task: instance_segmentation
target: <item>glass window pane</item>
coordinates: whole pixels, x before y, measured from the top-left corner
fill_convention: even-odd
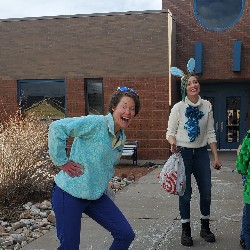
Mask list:
[[[244,6],[244,0],[195,0],[194,3],[194,9],[195,15],[197,19],[205,28],[213,30],[223,30],[230,27],[236,23],[242,15]]]
[[[226,133],[226,142],[239,142],[240,124],[240,111],[241,97],[239,96],[230,96],[226,98],[226,113],[227,117],[226,128],[227,132]]]
[[[103,83],[102,79],[85,79],[86,99],[86,114],[104,114],[103,95]]]
[[[19,95],[18,97],[19,101],[19,106],[21,115],[27,114],[30,112],[40,115],[45,118],[49,117],[52,119],[60,119],[65,117],[65,84],[64,80],[22,80],[18,81]]]

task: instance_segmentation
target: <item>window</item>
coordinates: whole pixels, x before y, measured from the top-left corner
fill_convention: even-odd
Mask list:
[[[226,124],[226,141],[230,143],[233,142],[239,142],[240,140],[240,115],[241,97],[239,96],[227,96],[226,99],[226,115],[227,119]]]
[[[201,23],[201,25],[208,29],[213,30],[224,30],[234,25],[240,18],[243,12],[244,6],[244,0],[194,0],[194,11],[196,19]]]
[[[86,110],[86,115],[91,114],[96,114],[101,115],[99,114],[104,114],[103,94],[103,80],[101,79],[88,78],[90,79],[85,79],[85,86],[86,102],[86,106],[85,104]]]
[[[18,80],[18,101],[20,113],[21,115],[25,115],[31,112],[37,114],[45,119],[49,117],[54,120],[64,118],[65,116],[65,80]]]

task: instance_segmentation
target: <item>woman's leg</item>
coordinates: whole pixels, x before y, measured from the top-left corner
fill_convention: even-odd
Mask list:
[[[206,147],[202,147],[204,148],[195,149],[194,162],[193,173],[197,183],[200,195],[200,209],[202,217],[209,219],[210,214],[211,198],[211,178],[210,159]]]
[[[243,208],[242,221],[242,226],[240,234],[240,244],[242,248],[245,248],[245,233],[247,221],[246,218],[246,206],[245,204]]]
[[[134,239],[135,234],[132,228],[125,217],[119,209],[111,199],[106,195],[102,195],[98,200],[92,201],[85,211],[86,214],[110,232],[114,239],[114,240],[109,250],[127,250]]]
[[[246,225],[244,233],[245,238],[246,248],[248,250],[250,250],[250,204],[245,204],[246,210]]]
[[[244,233],[246,226],[246,208],[245,203],[243,208],[242,215],[242,226],[240,236],[240,238],[244,238]]]
[[[53,209],[55,213],[56,221],[57,236],[60,241],[60,245],[57,250],[79,250],[80,241],[80,237],[81,223],[82,213],[84,209],[89,203],[89,201],[76,198],[70,195],[61,189],[57,186],[54,186],[52,193],[52,203]]]
[[[183,158],[185,168],[186,180],[186,186],[185,191],[183,196],[179,196],[179,209],[182,222],[186,222],[190,221],[190,204],[192,192],[191,179],[193,164],[193,149],[190,149],[184,148],[181,153],[181,154]]]
[[[179,208],[181,219],[182,225],[181,244],[185,246],[192,246],[193,244],[193,240],[191,235],[190,216],[190,204],[192,192],[191,179],[193,164],[193,149],[190,149],[184,148],[181,153],[182,155],[185,167],[186,181],[186,186],[185,191],[183,196],[179,196]]]
[[[195,150],[194,164],[193,173],[195,177],[196,181],[198,185],[200,196],[200,209],[202,217],[201,218],[201,227],[200,236],[206,240],[204,241],[211,242],[215,242],[215,237],[213,233],[211,232],[209,224],[211,200],[211,177],[210,160],[206,146]]]

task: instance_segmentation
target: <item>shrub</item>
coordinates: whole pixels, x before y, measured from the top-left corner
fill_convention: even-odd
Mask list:
[[[29,116],[21,118],[19,116],[11,117],[5,122],[0,125],[0,145],[1,149],[0,154],[0,202],[4,205],[9,205],[14,203],[21,204],[35,197],[37,198],[44,193],[50,191],[52,184],[52,180],[54,176],[55,172],[51,166],[51,162],[49,158],[47,145],[48,121],[41,121],[40,118],[30,114]]]

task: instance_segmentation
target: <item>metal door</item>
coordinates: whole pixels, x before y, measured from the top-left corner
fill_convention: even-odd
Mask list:
[[[212,86],[203,88],[205,90],[201,92],[201,97],[208,100],[212,103],[213,107],[215,127],[217,138],[217,145],[218,149],[225,150],[237,149],[243,138],[246,133],[247,127],[247,91],[241,88],[237,87],[231,88],[231,84],[228,84],[225,86],[214,87],[214,90],[210,90]]]

